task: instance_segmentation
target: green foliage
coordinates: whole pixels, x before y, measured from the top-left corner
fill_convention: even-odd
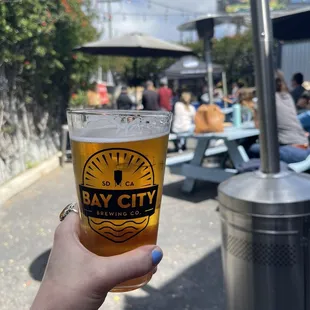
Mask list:
[[[153,80],[153,81],[157,80],[159,75],[167,68],[176,61],[176,59],[170,58],[138,58],[137,61],[137,73],[135,79],[134,61],[132,58],[125,68],[124,77],[128,82],[130,86],[139,85],[148,80]]]
[[[225,37],[218,40],[214,39],[212,43],[212,52],[213,62],[224,66],[224,68],[227,74],[228,84],[230,85],[240,79],[242,79],[250,86],[254,85],[254,66],[252,38],[252,34],[250,30],[243,34],[230,37]],[[198,41],[187,45],[192,48],[199,56],[203,57],[203,41]]]
[[[204,58],[204,52],[203,41],[201,40],[197,40],[199,41],[188,43],[187,42],[186,46],[190,47],[196,54],[197,55],[201,58]]]
[[[69,103],[69,107],[73,107],[71,108],[78,107],[83,107],[87,105],[87,92],[79,89],[77,93],[72,93],[71,96]]]
[[[247,31],[246,33],[232,37],[226,37],[222,39],[218,40],[214,40],[213,45],[213,56],[214,62],[223,65],[227,74],[229,84],[238,80],[241,79],[245,80],[248,86],[253,86],[255,82],[254,79],[254,59],[253,50],[252,35],[251,31]]]
[[[35,161],[27,161],[26,164],[26,169],[30,169],[36,167],[39,163]]]
[[[99,57],[99,62],[104,72],[110,69],[116,72],[120,75],[121,79],[125,81],[130,86],[141,85],[147,80],[156,80],[161,73],[168,67],[176,61],[176,59],[170,58],[137,58],[137,66],[136,77],[135,75],[134,62],[135,60],[131,57],[108,57]]]
[[[4,66],[6,78],[8,79],[10,89],[22,101],[27,97],[29,103],[49,112],[56,120],[65,122],[65,109],[69,100],[71,92],[81,88],[86,88],[89,77],[96,65],[95,57],[81,55],[71,52],[73,48],[89,41],[97,39],[98,35],[95,29],[92,25],[92,21],[95,16],[90,12],[90,5],[87,1],[83,1],[83,8],[80,0],[25,0],[21,1],[7,1],[0,3],[0,67]]]

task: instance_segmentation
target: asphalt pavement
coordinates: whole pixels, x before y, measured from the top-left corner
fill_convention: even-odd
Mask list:
[[[197,185],[194,193],[190,195],[181,193],[182,178],[166,172],[164,191],[162,202],[159,237],[158,244],[163,248],[164,258],[151,282],[143,288],[129,293],[113,293],[109,294],[104,305],[99,309],[114,310],[217,310],[224,310],[224,305],[220,247],[220,223],[217,211],[216,192],[216,185],[204,182]],[[64,168],[59,168],[44,177],[39,181],[17,195],[0,207],[0,310],[20,310],[29,309],[41,281],[52,243],[54,230],[58,224],[58,215],[65,205],[76,200],[76,196],[72,168],[72,164],[66,164]]]

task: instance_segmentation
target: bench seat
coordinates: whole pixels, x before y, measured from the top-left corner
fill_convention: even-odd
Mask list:
[[[194,152],[188,152],[190,153],[186,153],[171,157],[167,158],[166,161],[166,166],[171,166],[180,164],[188,162],[192,160],[194,156]],[[215,147],[211,148],[208,148],[205,153],[205,157],[208,157],[217,155],[225,153],[228,150],[226,146],[224,145]]]

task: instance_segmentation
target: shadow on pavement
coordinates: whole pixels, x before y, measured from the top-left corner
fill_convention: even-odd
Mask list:
[[[164,185],[163,191],[163,195],[164,195],[178,199],[187,201],[195,203],[198,203],[205,200],[211,199],[215,199],[217,196],[217,190],[218,184],[202,181],[196,181],[196,184],[193,192],[188,194],[183,192],[182,191],[183,180],[181,181],[180,181]]]
[[[51,250],[51,248],[40,255],[33,261],[29,267],[29,272],[31,276],[34,280],[41,281],[42,281],[45,270],[48,260]]]
[[[124,310],[134,309],[137,310],[165,310],[169,309],[178,310],[225,310],[225,305],[223,287],[223,278],[221,260],[220,248],[217,249],[202,258],[202,259],[165,285],[157,290],[148,285],[142,289],[150,295],[147,297],[140,297],[126,296],[126,298]]]

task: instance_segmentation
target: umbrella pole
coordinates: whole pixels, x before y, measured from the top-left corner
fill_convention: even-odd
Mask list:
[[[137,87],[137,62],[138,62],[137,58],[134,58],[133,66],[134,68],[134,73],[135,89],[135,95],[136,107],[138,107],[138,102]]]
[[[275,174],[280,171],[279,154],[279,147],[277,131],[276,103],[275,100],[275,88],[273,62],[273,37],[269,7],[269,0],[251,0],[251,6],[253,33],[254,55],[256,73],[256,81],[259,104],[260,137],[261,171],[267,174]]]
[[[222,72],[222,79],[223,89],[223,93],[224,97],[228,97],[228,93],[227,80],[226,72],[224,72],[226,71]],[[226,99],[224,103],[225,107],[226,109],[228,106],[228,102],[227,104]]]
[[[204,44],[205,60],[207,67],[208,80],[209,96],[210,103],[214,103],[213,88],[213,67],[212,63],[211,46],[211,40],[210,36],[206,33],[204,39]]]

